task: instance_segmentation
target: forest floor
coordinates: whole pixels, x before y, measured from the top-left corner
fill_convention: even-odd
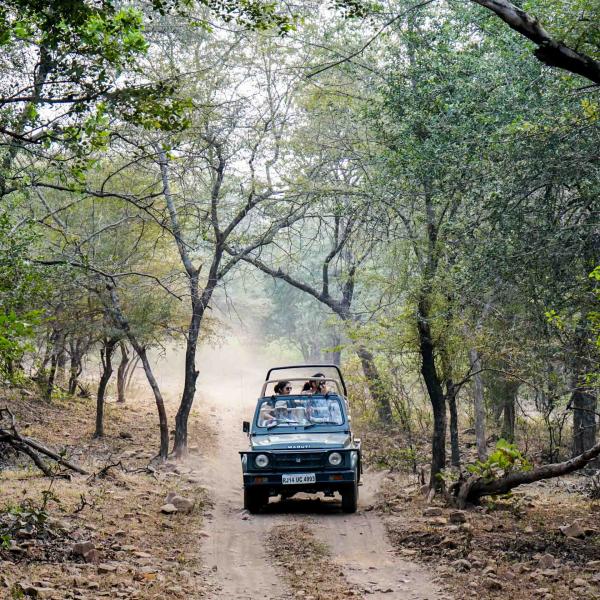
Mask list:
[[[585,486],[586,478],[576,476],[545,481],[521,487],[514,491],[512,498],[484,500],[480,506],[464,511],[453,510],[441,501],[428,504],[415,479],[399,473],[388,473],[383,480],[375,508],[383,514],[389,539],[398,555],[419,562],[435,573],[457,600],[476,598],[483,600],[511,598],[518,600],[591,600],[600,598],[600,501],[590,499]]]
[[[0,599],[31,597],[59,599],[132,598],[199,598],[206,588],[206,571],[200,560],[198,539],[202,535],[203,513],[210,502],[191,466],[170,462],[157,468],[152,461],[158,446],[156,410],[151,402],[109,403],[106,408],[106,436],[100,440],[93,440],[94,401],[90,399],[66,398],[47,403],[26,393],[20,396],[15,389],[15,396],[2,400],[16,413],[21,433],[57,449],[66,447],[69,458],[89,472],[90,476],[74,474],[69,478],[46,479],[26,458],[13,463],[14,457],[3,456],[5,462],[0,462],[0,525],[13,530],[0,542]],[[210,445],[213,434],[194,413],[190,421],[194,452],[204,453]],[[175,492],[196,504],[191,511],[163,515],[161,509],[169,492]],[[113,464],[105,474],[101,470]]]

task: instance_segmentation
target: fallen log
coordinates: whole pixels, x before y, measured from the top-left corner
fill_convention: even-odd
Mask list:
[[[591,461],[600,455],[600,441],[596,445],[581,454],[563,462],[544,465],[528,471],[515,471],[497,479],[486,480],[478,475],[472,475],[465,480],[459,481],[451,487],[451,492],[454,496],[456,505],[460,508],[464,508],[468,504],[478,504],[480,499],[485,496],[506,494],[514,488],[521,485],[565,475],[583,468]]]
[[[47,456],[59,464],[71,470],[84,475],[89,474],[85,470],[33,439],[20,434],[16,425],[16,420],[12,412],[6,407],[0,409],[0,424],[3,420],[7,419],[9,423],[8,427],[0,427],[0,442],[8,444],[16,451],[29,456],[36,466],[47,476],[53,476],[52,472],[43,461],[38,453]]]

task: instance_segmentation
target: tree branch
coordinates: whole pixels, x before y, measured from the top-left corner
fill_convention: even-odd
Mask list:
[[[494,13],[510,27],[539,46],[534,53],[537,58],[546,65],[559,68],[583,76],[596,84],[600,84],[600,62],[587,55],[576,51],[553,39],[540,23],[533,17],[507,0],[471,0],[471,2],[478,4]]]

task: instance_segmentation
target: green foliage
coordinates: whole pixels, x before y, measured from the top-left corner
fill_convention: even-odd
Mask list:
[[[600,59],[600,29],[597,25],[600,21],[600,4],[595,0],[528,0],[523,3],[523,8],[539,19],[543,25],[551,34],[554,38],[559,40],[575,50],[589,55],[597,59]]]
[[[16,375],[15,368],[26,350],[34,332],[34,328],[42,318],[42,311],[34,305],[41,294],[41,280],[37,269],[27,260],[26,253],[32,238],[27,230],[13,231],[13,225],[7,213],[0,213],[0,376],[10,378]]]
[[[18,361],[29,347],[28,340],[34,337],[34,325],[39,324],[40,311],[28,311],[19,316],[12,310],[8,313],[0,313],[0,375],[5,377],[12,376],[12,368],[15,362]]]
[[[6,507],[4,511],[0,513],[0,547],[9,548],[12,540],[18,532],[23,530],[27,531],[29,535],[36,537],[44,534],[49,527],[48,522],[49,515],[48,510],[48,506],[51,501],[60,505],[60,500],[51,489],[52,483],[49,488],[43,491],[41,500],[37,502],[31,499],[24,500],[21,504]]]
[[[510,443],[503,439],[497,441],[495,452],[493,451],[485,462],[478,461],[474,464],[466,466],[468,471],[481,477],[487,482],[503,477],[512,472],[519,471],[526,471],[531,470],[532,466],[522,454],[515,445]]]

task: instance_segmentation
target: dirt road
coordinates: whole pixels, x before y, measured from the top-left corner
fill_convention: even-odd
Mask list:
[[[447,598],[432,581],[432,577],[419,566],[394,556],[387,539],[381,518],[376,513],[364,511],[376,489],[377,477],[365,474],[358,513],[352,515],[342,514],[338,501],[292,499],[283,504],[272,499],[264,514],[248,515],[242,509],[241,467],[238,451],[248,446],[241,428],[242,419],[250,420],[269,360],[240,344],[232,344],[222,348],[204,350],[200,359],[201,371],[199,386],[201,409],[214,424],[219,433],[217,446],[211,456],[203,457],[200,471],[214,502],[202,540],[203,557],[210,574],[211,585],[210,598],[228,600],[281,600],[293,597],[281,573],[271,561],[265,549],[265,537],[272,528],[280,524],[305,523],[327,547],[348,581],[361,596],[376,599],[436,600]]]

